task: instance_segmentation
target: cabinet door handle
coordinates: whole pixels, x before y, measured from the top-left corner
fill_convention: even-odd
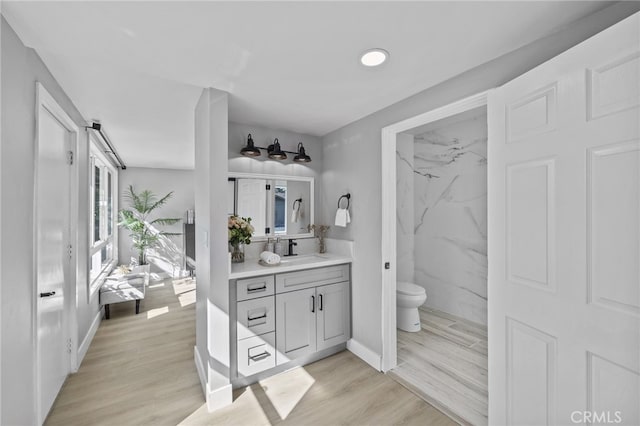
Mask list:
[[[315,297],[313,294],[311,297],[311,312],[314,313],[315,311]]]
[[[258,292],[265,291],[267,287],[266,285],[262,285],[264,286],[253,288],[247,288],[247,293],[253,293]]]
[[[265,351],[265,352],[253,356],[249,356],[249,359],[256,362],[259,361],[260,361],[270,356],[270,353],[269,353]]]
[[[246,318],[249,320],[247,321],[252,321],[268,317],[266,313],[263,314],[259,316],[251,317]]]
[[[321,294],[319,294],[319,311],[322,311],[323,309],[323,295]]]
[[[41,298],[50,297],[56,294],[55,290],[50,292],[44,292],[40,293],[40,296]]]

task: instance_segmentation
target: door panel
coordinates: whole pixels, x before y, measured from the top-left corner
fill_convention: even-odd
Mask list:
[[[350,335],[350,317],[349,312],[350,308],[349,282],[345,282],[335,284],[322,286],[317,288],[316,292],[318,300],[317,319],[317,350],[328,348],[347,341]]]
[[[255,230],[253,237],[264,236],[266,226],[265,214],[267,207],[267,201],[266,180],[262,179],[243,179],[237,179],[237,212],[238,216],[252,218],[252,224]]]
[[[41,106],[39,111],[36,194],[36,220],[37,292],[36,296],[38,317],[37,334],[40,405],[41,420],[45,418],[70,370],[66,294],[69,269],[69,191],[70,173],[67,158],[68,152],[71,148],[71,134],[63,124],[45,107]]]
[[[640,70],[640,17],[638,13],[492,92],[489,101],[489,424],[571,424],[577,413],[591,420],[604,413],[619,424],[640,424],[637,402],[640,398],[640,227],[640,144],[639,140]]]
[[[316,304],[315,287],[276,295],[276,333],[277,361],[278,365],[299,357],[316,352]]]

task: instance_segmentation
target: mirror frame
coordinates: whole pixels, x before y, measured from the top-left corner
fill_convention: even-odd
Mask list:
[[[310,199],[314,205],[309,210],[309,223],[314,225],[315,205],[315,177],[283,175],[263,174],[254,173],[236,172],[228,172],[228,178],[242,179],[240,178],[250,179],[281,180],[308,182],[310,185]],[[269,235],[254,237],[252,237],[252,241],[265,241],[269,238],[275,238],[280,237],[285,239],[311,238],[315,237],[314,232],[312,231],[306,233],[281,235],[277,235],[273,232]],[[234,197],[234,211],[236,202]]]

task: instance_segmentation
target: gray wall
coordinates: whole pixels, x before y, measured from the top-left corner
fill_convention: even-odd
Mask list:
[[[130,207],[123,196],[131,184],[137,193],[148,188],[160,198],[173,190],[173,195],[164,206],[158,209],[149,219],[164,218],[178,218],[186,220],[186,210],[195,208],[194,171],[157,168],[143,168],[135,167],[120,171],[119,176],[119,209],[129,209]],[[148,258],[154,270],[171,273],[174,277],[178,275],[182,266],[183,237],[181,236],[168,237],[156,249],[152,250]],[[119,260],[120,264],[128,264],[131,257],[138,257],[137,250],[133,249],[129,232],[121,227],[118,241]],[[158,227],[160,231],[183,233],[182,221],[174,225]]]
[[[597,13],[580,20],[556,33],[489,62],[350,124],[323,137],[322,217],[326,223],[332,223],[337,197],[344,191],[351,191],[351,213],[352,223],[346,228],[331,227],[329,237],[354,241],[355,260],[352,270],[352,298],[353,338],[376,353],[381,354],[382,342],[381,327],[382,323],[381,310],[382,278],[381,238],[381,129],[386,126],[503,84],[632,14],[640,8],[640,4],[633,2],[615,4]]]
[[[34,50],[26,48],[6,21],[2,18],[1,54],[2,78],[2,156],[2,185],[1,189],[2,205],[2,264],[12,266],[1,270],[2,294],[2,305],[0,310],[2,317],[2,379],[2,416],[0,424],[35,424],[34,353],[33,342],[34,318],[33,305],[35,284],[33,273],[33,219],[35,114],[36,82],[40,82],[80,128],[85,125],[85,120],[55,80]],[[88,141],[86,132],[81,131],[76,154],[79,184],[78,239],[75,245],[78,252],[76,270],[77,280],[77,296],[78,344],[82,342],[99,310],[97,292],[89,301],[87,293],[88,282],[87,265],[88,241]]]

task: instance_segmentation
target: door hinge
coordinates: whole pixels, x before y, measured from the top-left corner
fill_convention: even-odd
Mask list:
[[[72,246],[70,243],[68,246],[68,252],[69,258],[71,261],[73,252],[72,250]]]
[[[68,151],[67,156],[68,163],[69,165],[73,165],[73,151]]]
[[[72,343],[71,339],[68,339],[67,342],[67,351],[70,355],[72,351]]]
[[[265,230],[265,234],[268,234],[266,235],[270,234],[270,227],[266,227]]]
[[[384,264],[384,268],[387,270],[390,269],[390,262],[385,262]]]
[[[266,184],[266,188],[267,192],[269,190],[271,190],[271,185],[270,184]]]

